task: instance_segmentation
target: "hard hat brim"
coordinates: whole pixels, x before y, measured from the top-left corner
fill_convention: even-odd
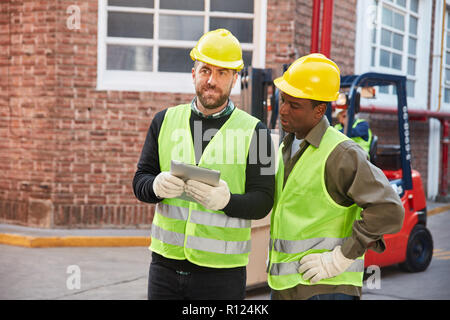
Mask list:
[[[325,101],[330,102],[335,101],[337,100],[339,96],[339,92],[338,92],[333,96],[325,97],[321,97],[319,100],[316,96],[309,94],[308,94],[299,89],[294,87],[287,82],[283,77],[279,77],[274,80],[274,83],[277,88],[289,95],[296,98],[300,98],[307,99]]]
[[[239,71],[243,69],[244,65],[244,64],[243,60],[237,61],[229,61],[231,62],[223,61],[219,61],[208,57],[200,53],[197,49],[198,48],[193,48],[190,52],[190,56],[193,61],[197,60],[211,65],[228,69],[231,69]]]

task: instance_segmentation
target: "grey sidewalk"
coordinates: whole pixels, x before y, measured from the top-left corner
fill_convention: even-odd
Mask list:
[[[150,260],[150,251],[145,247],[122,247],[86,248],[82,247],[70,248],[26,248],[14,246],[0,245],[0,299],[145,299],[147,287],[147,273]],[[72,287],[75,283],[71,276],[75,275],[70,266],[79,267],[80,285],[79,289]]]
[[[95,239],[98,238],[115,238],[119,239],[124,238],[149,239],[150,235],[150,230],[146,229],[133,229],[129,228],[125,229],[48,229],[27,227],[7,224],[0,224],[0,244],[2,243],[1,235],[12,235],[35,238],[47,238],[54,237],[58,238],[73,237],[82,237]],[[450,203],[446,203],[430,201],[427,201],[427,208],[429,213],[435,211],[439,212],[443,210],[440,209],[450,210]],[[145,246],[145,241],[136,241],[136,246]],[[54,247],[58,245],[50,245]],[[8,244],[7,241],[3,243]]]
[[[30,248],[0,244],[0,299],[142,299],[146,299],[148,272],[151,254],[146,246],[126,247],[76,247]],[[430,267],[426,272],[419,274],[403,274],[391,267],[382,272],[389,281],[383,283],[382,291],[364,291],[366,299],[385,299],[414,298],[414,294],[424,297],[440,297],[450,300],[450,279],[447,275],[450,260],[434,258]],[[149,230],[45,230],[5,225],[0,225],[0,234],[7,232],[25,236],[46,237],[63,236],[149,237]],[[450,225],[450,208],[441,213],[429,217],[429,227],[434,237],[435,247],[450,252],[450,236],[448,232]],[[257,292],[249,292],[247,299],[270,299],[266,290]],[[73,288],[75,273],[71,266],[79,270],[80,288]],[[428,210],[448,206],[448,204],[428,202]],[[402,285],[397,285],[395,281],[400,281]]]
[[[150,237],[150,231],[146,229],[77,229],[48,229],[27,227],[15,225],[5,224],[0,224],[0,233],[9,233],[23,235],[27,236],[44,237],[53,237],[57,236],[61,237],[66,236],[112,236],[116,237],[135,236]]]

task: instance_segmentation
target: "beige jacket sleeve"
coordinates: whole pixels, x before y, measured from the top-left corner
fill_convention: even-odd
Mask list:
[[[368,249],[381,253],[385,250],[384,234],[396,233],[401,229],[404,217],[404,210],[400,198],[390,185],[386,177],[382,171],[368,161],[366,152],[352,140],[343,142],[336,147],[330,155],[326,164],[325,182],[329,193],[335,202],[346,207],[355,203],[362,208],[361,219],[354,222],[351,237],[345,241],[341,248],[345,257],[352,259],[359,257]]]

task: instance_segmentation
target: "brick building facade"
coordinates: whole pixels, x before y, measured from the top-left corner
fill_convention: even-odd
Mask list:
[[[67,1],[31,0],[9,0],[0,2],[0,222],[48,228],[149,227],[155,207],[136,201],[131,184],[148,127],[155,113],[169,106],[190,101],[194,95],[190,93],[142,91],[99,90],[97,81],[98,63],[98,31],[99,1],[79,0]],[[309,52],[312,8],[312,0],[267,0],[266,7],[265,61],[264,66],[279,74],[282,66]],[[331,57],[338,63],[343,74],[354,73],[357,14],[357,1],[335,0]],[[413,166],[421,170],[426,180],[426,161],[428,133],[428,123],[412,123]],[[371,116],[373,130],[379,135],[388,134],[393,122],[385,116]],[[71,13],[67,9],[74,4],[80,9],[80,29],[71,29],[66,26]]]

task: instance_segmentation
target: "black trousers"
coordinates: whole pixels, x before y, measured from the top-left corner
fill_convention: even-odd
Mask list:
[[[246,268],[219,269],[206,272],[187,272],[180,270],[177,271],[169,268],[160,263],[155,263],[152,261],[149,268],[148,297],[149,300],[242,300],[245,298],[246,276]]]

